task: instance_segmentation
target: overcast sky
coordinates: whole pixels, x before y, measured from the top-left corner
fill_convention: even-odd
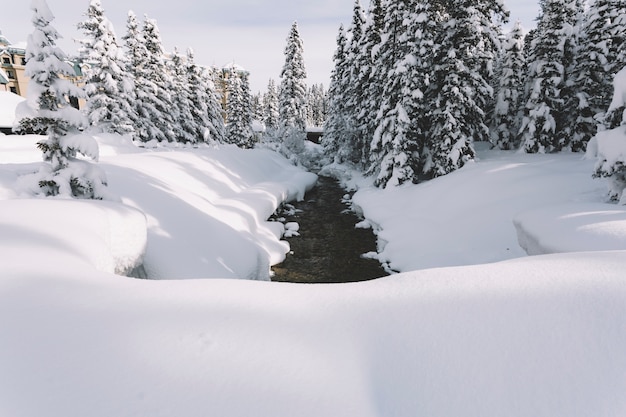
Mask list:
[[[332,65],[332,57],[336,44],[337,29],[341,23],[350,24],[354,0],[227,0],[175,0],[171,1],[147,0],[101,0],[106,15],[114,24],[118,37],[125,35],[127,11],[132,10],[141,18],[146,14],[157,21],[165,48],[171,51],[175,46],[182,50],[193,47],[198,64],[222,66],[233,61],[249,71],[252,91],[264,91],[270,78],[278,81],[284,58],[283,52],[291,24],[297,20],[304,47],[304,56],[309,84],[323,83],[327,89]],[[58,43],[66,53],[71,54],[76,50],[74,39],[81,37],[81,32],[77,31],[76,24],[83,19],[90,0],[46,0],[56,18],[52,24],[65,38]],[[32,30],[30,0],[12,1],[11,13],[3,12],[0,16],[0,30],[13,43],[24,41]],[[511,21],[520,20],[526,28],[532,27],[539,8],[537,0],[504,0],[511,13]],[[364,7],[368,6],[370,0],[361,0]]]

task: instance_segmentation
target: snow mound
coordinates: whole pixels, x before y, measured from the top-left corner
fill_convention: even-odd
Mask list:
[[[626,209],[613,205],[597,203],[585,203],[571,204],[541,208],[521,213],[515,217],[514,222],[520,246],[530,255],[572,252],[597,251],[626,250]]]
[[[0,91],[0,128],[13,128],[16,117],[16,110],[19,104],[25,101],[25,99],[18,95],[11,92],[4,91]]]
[[[117,203],[100,201],[84,201],[53,199],[16,199],[0,201],[0,263],[7,265],[17,262],[24,262],[24,253],[28,253],[30,257],[46,269],[52,270],[67,268],[55,256],[61,251],[76,258],[73,262],[77,264],[86,264],[100,271],[124,275],[141,265],[146,246],[146,220],[144,215],[137,210]]]

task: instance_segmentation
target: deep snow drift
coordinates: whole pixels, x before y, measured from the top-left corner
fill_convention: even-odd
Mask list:
[[[354,199],[384,241],[379,257],[393,268],[406,270],[435,264],[446,267],[409,272],[363,283],[332,285],[304,285],[219,279],[139,280],[113,275],[111,268],[139,263],[145,246],[145,269],[160,278],[256,277],[288,249],[279,240],[283,225],[264,221],[281,200],[300,197],[315,177],[289,165],[283,158],[270,152],[230,149],[140,150],[111,137],[100,137],[101,166],[109,176],[110,189],[125,204],[25,198],[28,187],[17,175],[37,169],[39,156],[32,148],[36,137],[0,138],[0,415],[13,416],[442,416],[617,416],[626,415],[626,266],[624,208],[604,203],[605,181],[590,179],[594,161],[581,160],[580,155],[526,155],[480,150],[481,160],[453,174],[425,184],[381,191],[364,184]],[[517,242],[516,226],[531,253],[580,251],[527,257]],[[136,228],[132,238],[120,233],[124,221]],[[508,261],[472,266],[447,266],[504,260]]]

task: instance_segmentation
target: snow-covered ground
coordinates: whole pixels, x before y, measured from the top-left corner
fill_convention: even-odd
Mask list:
[[[269,262],[277,262],[289,248],[279,240],[283,225],[265,221],[280,201],[300,197],[315,179],[270,151],[232,149],[138,149],[116,137],[100,137],[101,166],[108,175],[110,190],[120,201],[101,202],[27,198],[28,185],[18,175],[36,169],[41,155],[33,148],[36,137],[0,137],[0,416],[543,416],[626,416],[626,216],[624,207],[603,203],[607,185],[591,178],[594,162],[573,154],[535,155],[479,150],[480,160],[450,175],[427,183],[381,191],[362,183],[354,199],[381,238],[379,258],[404,273],[369,282],[335,285],[300,285],[219,278],[265,278]],[[138,280],[115,275],[142,263],[156,280]],[[520,243],[531,253],[551,254],[526,257]]]

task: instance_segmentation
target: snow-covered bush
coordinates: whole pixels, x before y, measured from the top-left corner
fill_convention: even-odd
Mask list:
[[[626,196],[623,192],[626,187],[626,120],[623,109],[626,102],[626,66],[614,77],[614,92],[612,101],[607,113],[621,125],[613,129],[598,133],[590,142],[588,146],[587,155],[593,157],[598,157],[593,176],[607,178],[609,179],[609,195],[611,200],[619,201],[619,204],[626,205]]]

